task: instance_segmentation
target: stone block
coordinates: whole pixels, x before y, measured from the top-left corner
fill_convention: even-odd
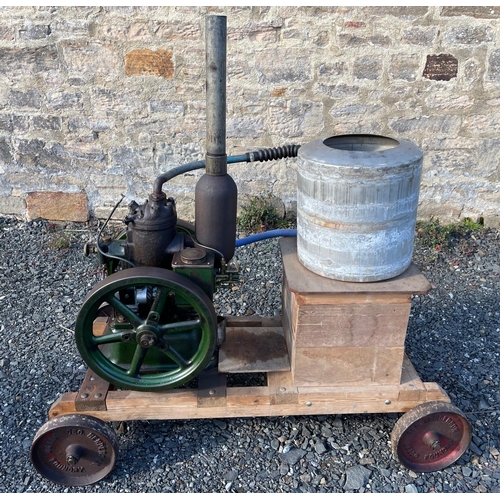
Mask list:
[[[20,215],[24,216],[26,209],[26,204],[24,199],[20,197],[12,196],[0,196],[0,213],[6,215]]]
[[[200,26],[196,23],[191,23],[185,24],[181,23],[159,22],[154,27],[155,36],[162,39],[166,39],[171,41],[178,40],[191,40],[193,41],[200,40]]]
[[[38,40],[46,38],[51,34],[51,30],[50,25],[32,25],[25,28],[21,28],[19,31],[19,38],[23,40]]]
[[[263,117],[238,117],[227,121],[227,138],[257,138],[263,134],[265,130],[264,121]]]
[[[392,16],[402,18],[412,18],[412,19],[425,16],[428,12],[429,8],[425,6],[374,6],[372,7],[366,7],[362,9],[365,14],[369,16],[374,16],[385,17]]]
[[[420,133],[426,136],[434,134],[439,135],[448,136],[457,134],[461,126],[461,117],[452,115],[437,115],[433,116],[423,116],[416,118],[389,120],[389,124],[390,128],[397,132],[401,137],[409,134]]]
[[[441,54],[437,55],[428,55],[423,74],[424,78],[435,80],[448,81],[457,76],[458,70],[458,60],[450,54]]]
[[[258,73],[258,80],[260,84],[278,84],[286,82],[303,82],[311,80],[311,61],[308,53],[302,50],[296,49],[275,49],[271,50],[265,50],[259,53],[255,63],[255,67]]]
[[[368,37],[361,37],[348,34],[344,34],[339,37],[339,45],[342,47],[362,47],[371,46],[388,47],[392,45],[392,40],[388,36],[380,35],[376,35]]]
[[[320,84],[317,88],[318,93],[324,94],[334,99],[344,99],[350,97],[355,97],[359,94],[360,88],[357,86],[348,85],[344,84],[334,85],[328,85]]]
[[[30,117],[26,115],[13,115],[12,118],[12,122],[13,132],[16,134],[23,134],[27,132],[28,132],[29,128]]]
[[[12,90],[10,93],[10,105],[16,108],[29,108],[40,109],[41,105],[41,96],[40,92],[36,89],[27,89],[29,90],[22,91]]]
[[[81,92],[65,92],[57,91],[48,93],[47,98],[47,105],[51,110],[71,109],[71,110],[83,108],[83,96]]]
[[[489,57],[488,61],[488,65],[487,78],[496,82],[500,81],[500,49],[495,49],[497,50],[492,51]]]
[[[15,35],[13,27],[8,25],[2,25],[4,24],[0,25],[0,40],[9,41],[13,41],[15,37]]]
[[[444,6],[441,12],[441,16],[446,17],[451,17],[464,16],[473,17],[479,19],[495,19],[500,18],[500,7],[476,6]]]
[[[117,71],[121,68],[120,60],[116,49],[110,44],[97,43],[93,41],[75,39],[77,40],[65,40],[60,43],[65,64],[69,73],[73,73],[72,76],[79,75],[83,75],[89,82],[98,77],[110,78],[116,75]]]
[[[420,56],[417,54],[406,55],[408,54],[399,54],[391,57],[389,72],[392,78],[408,81],[415,81],[417,77],[420,63]]]
[[[462,109],[468,109],[474,105],[474,101],[472,97],[468,94],[464,95],[451,94],[447,92],[435,92],[430,95],[426,98],[425,103],[430,109],[455,110]]]
[[[0,115],[0,131],[5,132],[11,132],[13,131],[13,127],[11,117],[10,115]],[[1,138],[0,141],[2,140]]]
[[[353,76],[358,79],[376,80],[380,78],[382,73],[382,60],[379,58],[375,58],[371,56],[363,56],[355,59],[353,66]]]
[[[306,136],[313,137],[317,134],[324,128],[323,113],[323,106],[322,102],[305,101],[297,101],[293,100],[288,102],[278,101],[280,102],[269,103],[269,108],[268,115],[271,126],[278,134],[288,138]]]
[[[4,75],[15,74],[13,75],[26,78],[26,74],[43,72],[58,69],[60,63],[57,48],[54,44],[35,48],[3,48],[0,52],[0,66]]]
[[[0,166],[1,166],[12,163],[13,159],[11,147],[10,142],[7,138],[2,137],[1,139],[0,137]]]
[[[84,222],[88,220],[88,203],[86,193],[40,192],[30,192],[26,198],[26,203],[28,219],[33,220],[39,218],[50,220],[80,222]]]
[[[149,108],[151,113],[166,113],[181,116],[185,115],[185,104],[181,102],[175,102],[169,99],[162,100],[152,100],[149,104]]]
[[[48,147],[44,141],[39,139],[35,139],[31,140],[20,140],[18,144],[19,162],[23,167],[47,168],[57,170],[67,167],[71,160],[69,155],[65,148],[60,143],[55,143]]]
[[[34,130],[47,130],[60,131],[62,127],[62,121],[61,117],[57,116],[49,116],[42,115],[38,116],[33,116],[31,120],[32,125]]]
[[[438,29],[435,27],[426,28],[416,27],[412,27],[403,31],[402,37],[401,39],[403,43],[421,46],[432,46],[438,34]]]
[[[144,75],[159,76],[168,79],[172,79],[174,74],[173,52],[170,50],[165,50],[159,49],[155,51],[148,49],[138,49],[128,52],[125,56],[125,72],[127,76],[140,75],[138,76]]]
[[[478,45],[484,43],[492,42],[494,36],[491,27],[487,26],[477,26],[463,25],[461,26],[452,28],[451,30],[444,34],[443,38],[446,43],[454,44],[473,45]]]

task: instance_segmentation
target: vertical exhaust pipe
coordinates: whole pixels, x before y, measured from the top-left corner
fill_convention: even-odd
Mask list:
[[[197,241],[201,246],[216,250],[228,262],[234,256],[236,235],[237,191],[235,182],[227,173],[226,134],[226,55],[227,25],[225,16],[206,16],[206,23],[206,148],[206,172],[197,183],[195,191],[195,236]],[[215,257],[219,264],[221,259],[220,255]]]

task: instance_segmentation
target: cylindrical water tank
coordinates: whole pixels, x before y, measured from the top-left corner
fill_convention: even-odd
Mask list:
[[[298,259],[306,268],[322,276],[342,281],[369,282],[384,280],[397,276],[406,270],[411,262],[423,156],[421,149],[409,141],[374,135],[357,134],[337,136],[316,140],[302,146],[298,153],[297,240]]]

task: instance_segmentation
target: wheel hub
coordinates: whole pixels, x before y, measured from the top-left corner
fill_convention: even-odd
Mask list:
[[[152,334],[148,332],[144,332],[146,333],[141,334],[139,340],[139,345],[140,345],[145,348],[148,348],[153,346],[156,345],[156,337]]]

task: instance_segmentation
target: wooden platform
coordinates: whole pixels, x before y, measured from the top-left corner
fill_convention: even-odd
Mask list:
[[[65,393],[53,404],[49,412],[49,418],[75,413],[95,416],[105,421],[191,419],[269,416],[335,414],[380,413],[405,412],[426,401],[451,401],[446,393],[435,383],[425,383],[419,378],[409,360],[405,357],[401,382],[397,385],[342,387],[297,387],[290,384],[289,372],[273,372],[267,374],[268,386],[238,387],[229,387],[215,383],[213,393],[205,387],[201,389],[176,389],[161,393],[114,390],[109,391],[100,407],[83,409],[77,403],[83,391],[87,391],[87,387],[83,384],[80,393]],[[97,383],[109,387],[105,382],[96,377]]]

